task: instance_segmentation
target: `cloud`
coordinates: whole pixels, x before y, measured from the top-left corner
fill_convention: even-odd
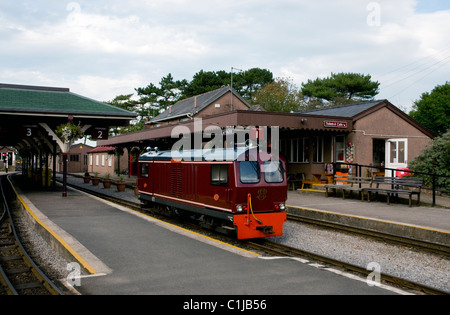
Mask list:
[[[189,79],[200,70],[229,70],[233,67],[244,69],[259,67],[271,70],[276,77],[291,77],[297,86],[309,79],[326,76],[333,72],[355,72],[369,74],[381,82],[407,76],[411,68],[405,68],[397,72],[393,70],[425,58],[429,65],[449,56],[450,43],[446,32],[449,28],[450,10],[417,12],[418,2],[413,0],[388,1],[332,0],[313,1],[297,0],[235,0],[225,1],[213,0],[91,1],[64,2],[53,0],[42,0],[18,4],[6,1],[0,4],[0,46],[9,48],[0,50],[0,80],[9,83],[66,86],[78,93],[100,100],[112,99],[115,95],[132,93],[135,88],[158,82],[165,75],[172,73],[176,79]],[[423,82],[410,85],[435,68],[423,68],[420,72],[383,90],[379,97],[389,97],[403,90],[394,100],[407,106],[422,93],[442,83],[449,69],[447,63],[437,63],[441,68],[429,74]]]

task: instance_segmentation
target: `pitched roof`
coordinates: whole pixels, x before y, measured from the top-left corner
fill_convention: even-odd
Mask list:
[[[88,153],[92,153],[107,152],[113,151],[117,149],[116,147],[112,146],[99,146],[101,147],[97,147],[89,151],[88,152]]]
[[[304,112],[301,114],[306,114],[322,116],[332,116],[336,117],[349,118],[356,121],[382,108],[387,108],[400,117],[431,138],[434,138],[435,136],[432,132],[398,108],[392,104],[387,100],[376,100],[378,101],[373,101],[342,106],[316,110]]]
[[[342,106],[328,108],[302,112],[302,114],[307,114],[325,116],[330,116],[341,117],[352,118],[372,108],[381,104],[382,103],[386,102],[386,100],[376,100],[378,101],[373,101],[353,104]]]
[[[72,93],[66,88],[41,87],[4,84],[0,84],[0,112],[18,113],[24,113],[66,115],[85,115],[115,117],[128,118],[133,119],[137,114],[100,102]]]
[[[218,99],[224,95],[230,92],[230,87],[225,87],[212,91],[199,95],[186,99],[180,101],[170,107],[165,111],[156,117],[151,120],[150,123],[155,123],[163,121],[168,120],[174,119],[186,116],[189,114],[193,114],[194,115],[201,111],[213,103]],[[250,106],[233,88],[233,96],[241,100],[246,106],[250,108]]]

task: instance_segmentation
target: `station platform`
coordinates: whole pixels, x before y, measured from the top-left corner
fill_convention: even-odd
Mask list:
[[[79,286],[74,287],[79,294],[88,295],[107,295],[111,294],[128,295],[220,295],[224,296],[249,295],[364,295],[407,294],[407,292],[381,284],[381,286],[369,286],[365,279],[306,261],[297,259],[264,257],[259,254],[216,241],[207,237],[176,227],[138,212],[109,203],[76,190],[69,188],[67,197],[62,197],[60,188],[43,190],[29,184],[20,176],[12,176],[21,203],[28,209],[56,243],[60,243],[73,259],[81,264],[84,270]],[[71,182],[78,181],[82,184],[82,178],[69,177]],[[120,194],[130,195],[135,193],[131,190]],[[116,194],[111,188],[110,193]]]
[[[288,191],[288,197],[287,204],[289,212],[308,218],[346,225],[352,227],[362,228],[378,232],[391,234],[429,242],[450,247],[450,197],[436,196],[437,206],[431,207],[431,194],[421,193],[421,203],[418,207],[414,202],[411,208],[406,201],[392,202],[388,205],[383,201],[361,201],[355,193],[352,199],[341,199],[341,192],[334,196],[326,197],[324,193],[299,190],[295,191]],[[139,202],[132,189],[128,188],[126,193],[118,193],[113,189],[103,189],[101,185],[95,186],[84,184],[81,178],[83,174],[73,174],[67,178],[69,184],[73,185],[134,202]],[[125,177],[129,188],[136,184],[136,176]]]
[[[444,197],[439,198],[439,206],[433,207],[427,204],[415,205],[411,207],[405,202],[393,203],[387,204],[383,201],[362,201],[356,196],[352,199],[343,199],[339,193],[337,197],[333,196],[326,197],[324,193],[313,192],[291,191],[288,194],[287,204],[291,213],[305,217],[343,225],[371,230],[377,232],[391,234],[450,247],[450,208],[446,202],[450,202],[450,198]]]

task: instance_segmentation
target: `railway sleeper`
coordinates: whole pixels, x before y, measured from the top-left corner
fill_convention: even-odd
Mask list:
[[[30,282],[26,283],[18,284],[14,285],[14,286],[16,290],[34,289],[35,288],[42,288],[42,283],[38,282]]]

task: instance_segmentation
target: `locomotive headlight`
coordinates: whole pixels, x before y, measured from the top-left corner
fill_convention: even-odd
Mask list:
[[[242,212],[243,208],[242,209],[242,205],[238,205],[237,204],[236,209],[238,212]]]
[[[284,203],[280,203],[279,205],[279,209],[282,211],[286,210],[286,207]]]

